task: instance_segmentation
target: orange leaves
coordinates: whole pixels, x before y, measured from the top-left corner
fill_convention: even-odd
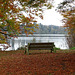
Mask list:
[[[75,17],[74,10],[72,11],[67,11],[64,13],[63,14],[63,18],[64,16],[63,22],[65,23],[64,26],[65,28],[66,26],[66,31],[67,29],[69,34],[74,33],[75,33]]]
[[[3,14],[1,10],[0,11],[0,18],[3,18]]]
[[[5,33],[3,34],[5,35],[8,31],[8,34],[7,35],[11,37],[13,37],[13,36],[18,34],[21,33],[22,33],[22,31],[26,34],[31,34],[36,31],[33,30],[39,26],[35,25],[34,26],[34,22],[38,22],[36,21],[36,17],[33,15],[35,15],[43,19],[42,13],[43,11],[42,6],[44,6],[45,1],[48,2],[45,0],[37,0],[39,1],[33,0],[0,0],[0,24],[1,22],[0,27],[1,25],[0,30]],[[19,26],[22,24],[25,24],[23,26]],[[26,27],[27,25],[28,27],[29,28]],[[4,32],[5,31],[6,29],[6,32]],[[17,2],[14,2],[15,1]]]
[[[26,17],[25,18],[28,23],[30,22],[30,18]]]
[[[75,61],[74,63],[75,59],[75,54],[74,54],[75,51],[73,51],[73,53],[67,53],[67,54],[62,52],[58,54],[59,53],[48,53],[41,51],[43,53],[39,53],[38,49],[36,52],[37,53],[33,55],[33,52],[31,52],[31,55],[24,55],[24,50],[18,50],[16,51],[10,51],[4,52],[6,51],[0,51],[0,57],[1,57],[0,61],[1,59],[0,64],[0,73],[1,75],[5,75],[10,74],[8,73],[15,75],[13,74],[22,75],[51,75],[49,74],[57,75],[55,74],[60,75],[70,75],[74,73],[75,71],[75,63],[74,65]]]
[[[35,19],[33,22],[37,22]]]
[[[29,32],[29,34],[33,34],[33,32]]]
[[[1,19],[3,16],[1,13],[0,15]]]
[[[11,10],[12,9],[14,8],[14,5],[11,5],[9,6]]]
[[[64,27],[66,27],[66,30],[68,30],[69,34],[75,33],[75,8],[73,7],[74,4],[73,3],[74,0],[71,1],[70,2],[67,2],[67,0],[66,1],[64,1],[59,5],[60,8],[59,9],[61,11],[60,13],[61,13],[64,19],[63,19],[63,22],[64,22]],[[65,3],[65,5],[62,4]],[[66,3],[65,2],[66,2]],[[69,5],[70,5],[70,6]]]
[[[27,34],[27,31],[24,32]]]

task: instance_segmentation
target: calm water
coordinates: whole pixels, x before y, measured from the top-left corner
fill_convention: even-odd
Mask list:
[[[15,50],[20,47],[24,47],[27,43],[33,42],[37,42],[35,43],[40,42],[54,42],[55,46],[62,49],[68,49],[68,46],[66,42],[66,37],[65,36],[67,35],[63,34],[33,34],[35,35],[30,35],[27,37],[26,38],[24,34],[23,37],[14,38],[13,40],[13,38],[9,39],[9,43],[11,47],[6,50]]]

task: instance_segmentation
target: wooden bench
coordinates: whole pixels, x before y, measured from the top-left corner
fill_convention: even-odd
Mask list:
[[[50,42],[52,43],[28,43],[28,44],[25,48],[25,55],[27,53],[29,56],[29,50],[51,50],[51,54],[52,52],[53,51],[55,46],[54,43],[55,42]]]

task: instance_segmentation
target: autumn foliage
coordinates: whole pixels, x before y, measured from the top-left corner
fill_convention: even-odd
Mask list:
[[[51,4],[52,0],[49,1],[45,0],[0,0],[0,43],[6,43],[8,38],[11,37],[16,37],[19,33],[20,35],[23,29],[26,34],[30,34],[30,33],[34,32],[34,28],[37,28],[38,25],[37,24],[35,25],[34,26],[33,22],[37,22],[34,16],[35,15],[41,18],[43,18],[42,14],[43,10],[42,7],[44,6],[48,8],[51,8],[52,6],[52,2]],[[23,24],[25,25],[22,25]]]
[[[60,5],[59,3],[58,9],[59,7],[58,11],[60,12],[63,17],[64,28],[65,26],[68,31],[70,35],[70,33],[75,33],[75,4],[74,0],[67,0],[63,1]]]
[[[61,4],[60,3],[58,8],[60,8],[58,10],[61,14],[63,16],[63,20],[62,20],[64,24],[64,26],[68,32],[68,33],[70,37],[67,38],[67,43],[68,41],[69,48],[75,47],[75,1],[73,0],[64,0]]]

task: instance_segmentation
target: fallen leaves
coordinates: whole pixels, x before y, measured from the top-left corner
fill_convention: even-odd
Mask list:
[[[57,74],[62,75],[70,75],[75,73],[75,53],[42,53],[36,54],[32,55],[34,54],[28,55],[24,55],[24,51],[22,50],[19,51],[21,52],[17,51],[15,52],[17,53],[12,53],[11,55],[7,53],[9,55],[5,56],[2,56],[0,60],[0,75],[51,75],[49,74],[55,75],[59,75]]]

